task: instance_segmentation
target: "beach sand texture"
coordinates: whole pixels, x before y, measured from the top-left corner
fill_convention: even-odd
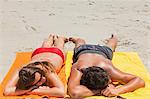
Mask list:
[[[9,69],[15,58],[16,52],[25,51],[33,51],[35,48],[40,47],[43,41],[50,33],[55,34],[62,35],[68,37],[74,36],[75,37],[80,37],[84,39],[89,43],[94,44],[101,43],[99,44],[104,44],[104,40],[110,37],[112,33],[116,34],[119,40],[118,45],[116,51],[137,52],[142,60],[147,69],[150,71],[150,0],[0,0],[0,23],[1,21],[0,28],[0,83],[6,74]],[[73,50],[73,44],[69,42],[65,46],[65,50]]]

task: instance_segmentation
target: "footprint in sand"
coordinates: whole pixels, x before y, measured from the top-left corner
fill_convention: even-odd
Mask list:
[[[137,43],[133,42],[131,41],[133,40],[120,40],[122,41],[118,41],[118,46],[126,46],[135,45]]]
[[[32,26],[27,25],[26,24],[25,29],[29,31],[29,30],[36,31],[36,28]]]

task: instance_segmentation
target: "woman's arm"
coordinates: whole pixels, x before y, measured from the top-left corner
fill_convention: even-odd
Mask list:
[[[64,86],[62,82],[59,78],[57,74],[55,73],[48,73],[46,74],[47,84],[49,86],[40,86],[39,88],[35,89],[28,94],[42,95],[53,96],[60,97],[64,97],[65,95],[65,91]]]
[[[16,89],[16,86],[19,78],[18,75],[19,71],[16,71],[12,77],[11,78],[6,85],[6,87],[4,89],[3,94],[6,96],[10,96],[21,95],[26,93],[30,91],[31,91],[31,89],[27,90],[22,90]]]
[[[65,95],[64,90],[57,87],[53,87],[51,88],[47,86],[40,86],[39,88],[32,90],[34,91],[29,92],[29,94],[40,95],[52,96],[57,97],[64,97]]]

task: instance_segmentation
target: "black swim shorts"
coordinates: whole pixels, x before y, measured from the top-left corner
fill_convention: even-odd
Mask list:
[[[95,45],[87,44],[86,44],[79,46],[79,47],[74,49],[73,62],[74,64],[78,59],[78,58],[81,54],[90,53],[96,53],[102,55],[106,58],[112,60],[113,54],[113,52],[111,48],[107,46]]]

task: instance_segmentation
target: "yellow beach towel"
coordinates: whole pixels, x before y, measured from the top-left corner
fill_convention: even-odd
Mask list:
[[[120,95],[121,96],[127,99],[150,99],[150,75],[141,61],[137,53],[133,52],[115,52],[113,58],[112,62],[113,62],[114,65],[122,71],[132,74],[136,75],[140,77],[144,80],[146,84],[145,88],[141,88],[133,92],[128,93]],[[69,76],[71,67],[70,67],[72,63],[72,57],[73,53],[71,51],[69,52],[68,52],[66,68],[66,77],[68,78]],[[90,99],[88,98],[94,99],[104,99],[107,97],[101,96],[92,96],[90,97],[87,98]],[[117,98],[115,97],[114,97],[112,98]]]
[[[137,53],[133,52],[115,52],[114,54],[113,61],[114,65],[121,70],[125,72],[133,74],[141,77],[146,83],[146,84],[145,88],[141,88],[133,92],[128,93],[120,95],[123,97],[129,99],[142,99],[142,98],[146,99],[150,99],[150,76],[148,72],[142,63]],[[31,52],[20,52],[22,53],[17,53],[16,59],[12,66],[11,67],[9,71],[0,85],[0,99],[17,99],[30,97],[35,98],[40,98],[40,96],[34,95],[12,96],[3,96],[3,90],[6,84],[10,78],[15,69],[22,65],[27,63],[30,59],[31,55]],[[65,63],[66,63],[59,74],[59,76],[63,82],[65,86],[66,86],[72,64],[72,58],[73,52],[71,51],[69,51],[67,55],[67,59]],[[105,97],[103,96],[92,96],[87,98],[98,99],[105,99]],[[113,98],[115,98],[114,96]]]

